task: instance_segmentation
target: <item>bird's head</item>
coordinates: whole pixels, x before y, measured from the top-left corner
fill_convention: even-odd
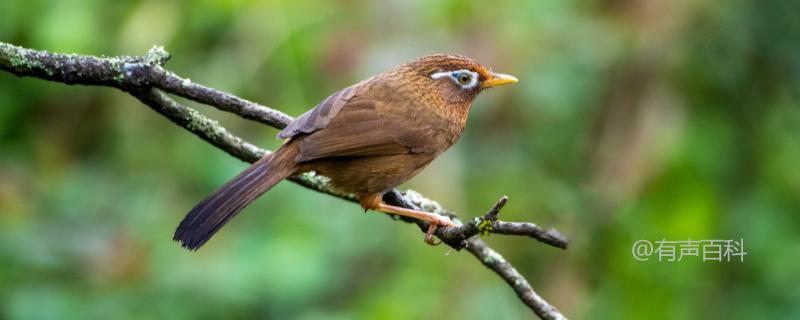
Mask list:
[[[447,54],[433,54],[418,59],[407,64],[402,68],[414,73],[416,78],[421,82],[422,86],[428,86],[433,87],[431,91],[444,101],[457,104],[470,103],[483,90],[500,85],[516,83],[518,79],[510,75],[499,73],[495,73],[471,59],[463,56]]]

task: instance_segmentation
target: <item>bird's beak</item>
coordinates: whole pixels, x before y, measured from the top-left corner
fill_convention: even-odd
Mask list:
[[[492,73],[491,77],[483,82],[483,87],[486,88],[502,85],[509,84],[517,83],[519,80],[515,77],[510,75],[499,73]]]

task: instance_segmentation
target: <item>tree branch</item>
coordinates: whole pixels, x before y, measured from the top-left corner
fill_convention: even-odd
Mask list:
[[[166,93],[171,93],[198,102],[280,129],[288,125],[293,119],[284,113],[184,79],[163,68],[170,56],[162,47],[154,47],[142,57],[98,57],[82,55],[53,53],[28,49],[0,42],[0,69],[22,77],[27,76],[68,84],[95,85],[113,87],[127,92],[157,112],[206,141],[237,158],[252,163],[264,156],[268,152],[230,133],[216,121],[208,118],[195,110],[179,103]],[[498,214],[509,198],[504,196],[484,215],[472,219],[463,224],[454,213],[443,208],[437,203],[412,190],[402,193],[394,189],[385,195],[383,200],[389,204],[426,211],[451,217],[458,227],[438,227],[436,234],[443,242],[457,250],[465,248],[488,268],[494,271],[512,287],[521,300],[539,316],[545,319],[566,319],[559,311],[537,295],[525,278],[498,253],[485,244],[477,235],[497,234],[527,236],[555,247],[565,249],[568,241],[562,234],[553,229],[546,230],[531,222],[506,222],[497,220]],[[353,195],[341,194],[328,186],[327,178],[310,172],[289,179],[307,188],[353,202],[358,202]],[[427,222],[395,216],[399,220],[416,223],[424,233],[427,228]]]

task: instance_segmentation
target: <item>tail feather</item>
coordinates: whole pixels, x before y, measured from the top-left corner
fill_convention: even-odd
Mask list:
[[[233,217],[248,205],[283,179],[295,173],[296,167],[294,160],[297,152],[293,145],[287,144],[256,162],[244,171],[195,206],[186,216],[177,228],[173,240],[180,242],[183,247],[190,250],[196,250],[205,243],[223,226]]]

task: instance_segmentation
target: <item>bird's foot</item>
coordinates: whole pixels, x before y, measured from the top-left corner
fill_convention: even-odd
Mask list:
[[[429,223],[428,229],[425,236],[424,240],[426,244],[433,246],[435,246],[441,244],[441,241],[437,242],[433,239],[433,236],[438,226],[436,223]]]
[[[370,209],[387,213],[418,219],[429,223],[428,229],[425,236],[425,243],[432,245],[437,245],[442,242],[436,242],[432,239],[438,226],[453,227],[457,226],[448,217],[428,212],[389,205],[381,202],[379,194],[378,196],[366,197],[362,197],[361,204],[365,209]]]

